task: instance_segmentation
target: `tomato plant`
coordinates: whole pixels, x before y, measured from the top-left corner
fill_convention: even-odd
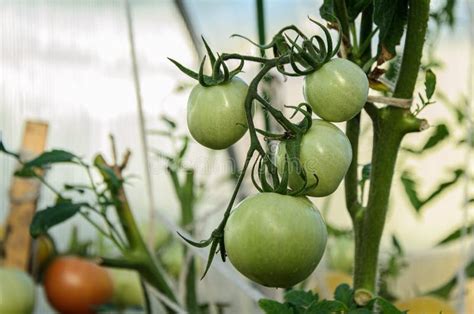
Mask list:
[[[0,268],[0,313],[28,314],[33,313],[35,302],[35,286],[33,281],[28,274],[19,270],[11,268]]]
[[[319,212],[307,198],[290,196],[273,193],[261,193],[250,197],[241,202],[233,211],[226,226],[224,237],[227,253],[230,261],[238,270],[252,280],[269,287],[290,287],[303,280],[311,274],[320,261],[325,249],[327,238],[326,226]]]
[[[345,59],[338,58],[330,61],[325,64],[318,70],[306,76],[304,83],[304,92],[307,102],[311,105],[314,112],[321,118],[327,121],[338,122],[346,121],[352,118],[360,112],[364,106],[367,100],[369,86],[367,76],[359,66],[352,62]]]
[[[187,117],[188,129],[195,140],[204,146],[213,149],[223,149],[232,145],[236,142],[244,135],[247,130],[247,124],[244,103],[248,88],[248,85],[238,77],[235,77],[228,82],[215,86],[205,87],[198,84],[192,90],[188,100]]]
[[[429,13],[429,0],[411,0],[395,2],[389,0],[363,1],[325,0],[320,10],[321,17],[329,23],[329,27],[310,19],[322,33],[308,35],[294,25],[284,27],[275,34],[269,43],[259,42],[260,56],[226,53],[215,55],[204,40],[207,56],[211,64],[211,74],[204,73],[205,57],[197,73],[171,60],[183,73],[200,82],[191,93],[188,104],[188,124],[191,135],[204,146],[215,149],[225,148],[235,143],[248,129],[249,145],[245,160],[221,221],[208,238],[202,241],[184,239],[198,248],[210,246],[206,274],[217,252],[225,262],[228,256],[237,269],[253,280],[265,285],[287,287],[304,279],[316,266],[324,249],[323,238],[324,224],[318,213],[305,197],[309,195],[323,196],[332,193],[345,176],[345,202],[354,228],[355,254],[353,290],[347,284],[337,287],[334,302],[321,301],[312,293],[288,291],[283,304],[265,299],[259,304],[266,312],[275,313],[276,309],[298,313],[351,312],[369,313],[377,308],[386,313],[402,313],[378,295],[379,249],[385,222],[398,151],[405,135],[427,129],[427,121],[417,117],[422,108],[410,109],[420,66]],[[90,213],[97,214],[108,228],[104,230],[92,222],[123,253],[120,259],[102,258],[104,265],[134,268],[149,282],[174,302],[179,302],[143,241],[125,195],[122,171],[127,162],[108,164],[100,154],[90,166],[76,156],[62,151],[47,152],[27,163],[20,155],[6,150],[2,143],[0,150],[16,158],[23,166],[16,175],[37,178],[45,182],[41,174],[50,164],[68,162],[84,166],[91,178],[90,169],[97,169],[107,190],[99,192],[92,180],[90,189],[97,195],[97,203],[75,202],[47,184],[57,196],[56,203],[35,215],[30,231],[34,237],[79,213],[91,222]],[[278,73],[286,77],[305,77],[305,91],[307,103],[289,105],[291,117],[272,104],[271,98],[261,92],[260,83],[268,79],[270,73]],[[373,139],[370,167],[364,167],[361,179],[359,164],[359,142],[362,107],[372,123]],[[384,83],[382,64],[394,58],[401,39],[405,38],[400,67],[393,87]],[[171,171],[174,185],[180,185],[178,196],[187,215],[186,224],[192,220],[186,200],[194,201],[192,188],[186,184],[192,181],[193,171],[188,172],[183,186],[176,172]],[[232,211],[244,179],[249,174],[259,194],[244,201]],[[279,126],[273,129],[259,129],[252,114],[254,104],[260,106]],[[247,63],[257,64],[258,71],[247,85],[236,77]],[[346,122],[346,136],[327,121],[312,120],[313,111],[325,120]],[[120,220],[121,232],[114,228],[106,214],[109,207],[114,208]],[[281,147],[276,164],[273,154],[262,142],[280,142]],[[367,99],[368,77],[372,88],[385,92],[384,97]],[[427,99],[422,99],[423,107],[430,103],[435,84],[426,84]],[[229,70],[227,62],[241,62],[235,69]],[[337,31],[337,43],[333,39],[329,30]],[[377,34],[378,48],[371,47]],[[364,193],[365,182],[369,182],[368,192]],[[262,241],[255,242],[253,237],[262,237]],[[139,260],[129,252],[138,253]],[[274,231],[271,223],[279,226]],[[79,187],[72,187],[77,192],[81,191]]]
[[[348,169],[352,159],[352,151],[350,143],[345,134],[336,126],[328,122],[321,120],[313,120],[311,128],[303,135],[299,150],[299,163],[306,174],[307,178],[306,185],[316,185],[306,193],[307,195],[320,197],[332,194],[340,184],[344,177]],[[305,183],[294,162],[290,159],[289,163],[290,167],[289,182],[290,187],[297,190],[302,187]],[[287,153],[285,146],[285,141],[280,143],[277,156],[277,162],[281,173],[284,169],[285,157]]]
[[[62,313],[94,313],[98,307],[110,301],[113,295],[113,282],[107,270],[89,261],[80,258],[69,256],[57,258],[51,262],[44,275],[44,287],[49,302],[55,309]]]

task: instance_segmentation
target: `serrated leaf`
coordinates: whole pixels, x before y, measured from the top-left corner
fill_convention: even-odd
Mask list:
[[[378,297],[376,302],[378,306],[378,307],[381,311],[379,312],[386,314],[403,314],[407,312],[401,311],[398,309],[392,304],[386,300],[382,298]]]
[[[314,303],[303,313],[308,314],[331,314],[345,311],[349,310],[347,308],[342,302],[338,301],[322,300],[322,301],[315,303]]]
[[[286,302],[290,304],[294,305],[297,307],[306,307],[317,300],[317,299],[314,294],[310,291],[296,290],[291,290],[287,292],[286,292],[284,297]]]
[[[356,309],[353,309],[346,313],[349,314],[373,314],[373,311],[365,308],[360,308]]]
[[[429,101],[433,95],[435,91],[436,85],[436,76],[432,70],[430,69],[428,69],[425,74],[425,93],[428,100]]]
[[[43,210],[36,212],[33,218],[32,222],[30,226],[30,233],[33,238],[45,233],[52,227],[61,223],[71,218],[78,213],[81,207],[85,205],[84,203],[73,203],[69,201],[63,201],[58,203]]]
[[[353,295],[353,291],[348,284],[340,284],[336,289],[334,293],[334,299],[344,304],[349,308],[353,307],[354,306]]]
[[[280,303],[276,301],[268,299],[262,299],[258,301],[259,306],[265,313],[270,314],[294,314],[294,312],[289,305]]]
[[[389,60],[396,56],[396,48],[399,44],[404,32],[405,26],[407,22],[408,6],[408,0],[374,0],[374,22],[379,28],[379,55],[383,54],[384,61]]]

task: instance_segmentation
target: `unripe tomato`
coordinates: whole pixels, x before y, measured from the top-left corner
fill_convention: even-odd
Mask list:
[[[441,313],[446,314],[456,314],[455,310],[446,302],[438,298],[429,296],[423,296],[395,302],[395,306],[401,310],[407,311],[411,314]]]
[[[114,291],[112,301],[111,299],[112,304],[116,305],[120,309],[125,309],[131,307],[142,307],[145,303],[143,291],[138,273],[134,271],[122,269],[117,269],[111,268],[107,269],[112,279],[114,287]]]
[[[160,260],[161,260],[163,265],[168,273],[172,275],[174,278],[178,278],[181,273],[184,263],[185,256],[184,255],[184,247],[182,243],[178,241],[174,240],[166,246],[161,249],[159,253]]]
[[[208,87],[204,87],[198,84],[192,90],[188,100],[187,111],[187,120],[188,128],[193,138],[202,145],[212,149],[225,149],[237,142],[243,136],[247,130],[247,124],[245,106],[245,100],[248,90],[248,86],[245,82],[235,76],[229,83]]]
[[[0,313],[29,314],[33,312],[35,303],[35,285],[29,275],[22,271],[12,268],[0,268]]]
[[[233,211],[226,225],[224,235],[225,246],[229,259],[236,269],[250,279],[265,286],[274,287],[290,287],[307,278],[313,271],[320,261],[326,247],[327,231],[324,221],[319,212],[311,202],[305,197],[295,197],[273,193],[260,193],[243,200]]]
[[[299,160],[306,173],[307,179],[307,186],[310,186],[316,182],[315,173],[319,180],[317,186],[310,190],[307,194],[311,196],[321,197],[326,196],[334,192],[340,184],[346,173],[352,160],[352,151],[350,143],[345,134],[336,126],[328,122],[321,120],[313,120],[312,128],[303,136],[301,143]],[[293,189],[298,190],[305,182],[298,173],[293,161],[289,160],[289,186]],[[286,152],[285,143],[281,142],[278,148],[277,157],[277,163],[279,170],[283,172]]]
[[[94,313],[98,307],[110,301],[113,295],[113,283],[106,269],[84,259],[69,256],[56,258],[49,266],[45,272],[44,281],[44,286],[47,297],[51,305],[58,311],[62,313],[85,313]]]
[[[305,77],[304,88],[305,98],[318,116],[325,120],[333,122],[340,122],[349,120],[359,113],[367,100],[369,86],[367,77],[360,67],[354,63],[345,59],[333,59],[325,64],[319,69]]]

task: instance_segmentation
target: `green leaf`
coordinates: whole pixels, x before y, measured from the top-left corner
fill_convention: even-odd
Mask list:
[[[109,189],[113,189],[116,190],[120,188],[123,182],[116,174],[113,169],[106,165],[103,161],[102,157],[100,155],[95,158],[94,162],[94,166],[98,169],[101,174],[101,175],[109,188]]]
[[[324,19],[329,22],[336,22],[335,16],[334,5],[334,0],[324,0],[324,1],[319,10],[320,14],[320,16]]]
[[[462,237],[464,227],[460,227],[454,231],[446,237],[440,241],[439,241],[437,245],[441,245],[449,243],[453,241],[457,240]],[[474,224],[469,225],[471,226],[467,226],[466,230],[466,234],[470,234],[474,229]]]
[[[410,202],[418,213],[421,209],[421,208],[431,201],[437,197],[448,188],[455,184],[464,173],[464,170],[460,169],[453,170],[454,177],[450,180],[440,183],[426,198],[422,199],[418,195],[417,189],[418,185],[413,176],[409,171],[405,171],[402,173],[401,180],[405,191],[408,197]]]
[[[293,314],[295,313],[288,304],[282,304],[276,301],[268,299],[262,299],[258,301],[259,306],[265,313],[270,314]]]
[[[23,178],[29,178],[36,177],[37,175],[33,168],[24,168],[23,166],[23,168],[16,170],[14,173],[15,176]]]
[[[408,6],[408,0],[374,0],[374,22],[379,28],[379,55],[383,53],[383,60],[389,60],[396,56],[396,46],[398,46],[403,35],[405,26],[407,22]]]
[[[322,300],[322,301],[315,303],[314,303],[303,313],[308,314],[331,314],[340,312],[344,312],[348,310],[346,306],[341,302],[340,301],[336,301]]]
[[[350,22],[353,22],[362,11],[371,3],[372,3],[372,0],[346,0],[346,3],[348,15]]]
[[[382,298],[378,297],[376,302],[381,313],[388,314],[403,314],[406,312],[401,311],[398,309],[392,304],[386,300]]]
[[[35,167],[40,168],[44,168],[52,164],[59,163],[76,163],[80,158],[73,154],[69,152],[62,150],[52,150],[43,153],[37,157],[30,161],[24,164],[24,168],[33,168]]]
[[[401,177],[401,181],[404,187],[405,193],[406,193],[408,197],[410,202],[418,213],[419,209],[423,206],[423,203],[418,196],[417,188],[418,184],[417,183],[413,177],[411,172],[407,171],[404,171]]]
[[[1,138],[1,132],[0,134],[0,152],[2,152],[15,158],[16,158],[18,161],[20,157],[19,155],[8,150],[6,148],[4,145],[4,144]]]
[[[285,300],[286,302],[296,306],[297,307],[306,307],[317,300],[317,296],[310,291],[296,290],[291,290],[285,293]]]
[[[449,137],[450,133],[449,130],[445,124],[440,124],[436,126],[435,130],[429,138],[421,150],[424,151],[434,147],[441,142]]]
[[[395,235],[392,235],[392,245],[395,247],[398,254],[399,255],[403,255],[404,253],[404,251],[398,239]]]
[[[165,116],[161,116],[160,119],[167,124],[167,126],[171,129],[176,129],[177,125],[176,122],[169,118]]]
[[[373,311],[365,308],[360,308],[356,309],[353,309],[346,313],[349,314],[373,314]]]
[[[433,95],[436,87],[436,76],[432,70],[430,69],[428,69],[425,74],[425,93],[428,100],[429,101]]]
[[[336,289],[334,295],[334,299],[344,304],[349,308],[353,307],[355,304],[353,300],[353,291],[348,284],[340,284]]]
[[[404,150],[415,154],[421,154],[430,149],[435,147],[439,144],[440,144],[445,140],[449,138],[450,134],[449,130],[446,124],[442,123],[442,124],[437,125],[431,135],[421,149],[408,148],[404,148]]]
[[[45,233],[52,227],[61,223],[71,218],[76,214],[77,214],[82,206],[87,205],[84,203],[73,203],[69,201],[64,201],[64,200],[52,206],[40,211],[36,212],[33,218],[32,222],[30,226],[30,233],[33,238]]]

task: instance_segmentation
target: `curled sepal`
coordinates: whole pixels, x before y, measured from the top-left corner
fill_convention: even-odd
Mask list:
[[[288,156],[289,155],[285,154],[285,161],[283,173],[281,177],[281,180],[279,185],[276,189],[275,192],[280,194],[284,194],[284,195],[288,194],[289,171],[288,160]]]
[[[267,180],[267,177],[265,169],[267,165],[266,166],[267,159],[266,157],[262,157],[259,162],[258,167],[259,180],[260,180],[262,186],[262,190],[265,192],[273,192],[274,190],[273,188]]]
[[[218,83],[225,83],[229,81],[230,77],[229,69],[228,68],[225,62],[222,62],[223,73],[223,77],[221,81]],[[220,74],[220,71],[219,72]]]
[[[213,241],[214,239],[212,235],[209,239],[200,241],[201,242],[196,242],[189,239],[182,235],[181,233],[177,232],[180,237],[185,241],[191,245],[195,247],[202,248],[209,246]]]
[[[305,103],[301,103],[297,106],[284,106],[287,108],[291,108],[295,110],[293,114],[291,115],[290,119],[294,117],[298,112],[303,114],[304,116],[303,120],[298,123],[298,127],[301,129],[303,134],[304,134],[311,128],[312,124],[312,108],[309,104]],[[305,107],[305,109],[302,108]]]
[[[167,59],[169,60],[178,67],[178,69],[182,71],[183,73],[196,80],[200,79],[199,78],[199,74],[185,67],[178,62],[173,59],[169,58]]]
[[[230,36],[231,38],[236,37],[241,38],[248,41],[249,42],[255,46],[261,49],[268,49],[273,48],[275,43],[275,39],[270,42],[270,43],[265,45],[261,45],[253,41],[247,37],[239,34],[233,34]]]
[[[203,274],[201,278],[201,280],[205,277],[208,271],[209,270],[213,260],[218,248],[218,246],[220,242],[218,239],[212,238],[210,239],[213,239],[212,244],[210,248],[207,262],[206,267]]]
[[[260,192],[263,192],[263,190],[261,186],[260,186],[255,178],[255,170],[257,165],[259,164],[261,156],[259,155],[256,159],[252,166],[251,173],[251,178],[252,182],[257,190]]]
[[[333,16],[337,23],[339,37],[338,35],[338,40],[335,47],[333,49],[333,44],[331,36],[328,29],[322,24],[308,16],[308,19],[312,22],[319,26],[323,31],[325,35],[327,44],[327,60],[325,60],[325,62],[329,61],[334,55],[336,55],[339,50],[341,43],[342,39],[341,32],[340,23],[339,19],[335,16]]]
[[[211,62],[211,67],[214,67],[215,62],[216,64],[216,59],[213,52],[212,51],[210,47],[206,41],[204,37],[205,36],[201,36],[201,38],[205,46],[207,53],[208,57],[209,55],[210,64]]]
[[[244,64],[244,60],[241,56],[240,61],[239,65],[233,70],[231,72],[230,70],[229,77],[231,79],[237,75],[242,71]]]
[[[265,140],[280,140],[284,138],[285,136],[285,134],[281,134],[273,133],[257,128],[255,128],[255,131],[260,134],[264,136],[265,138]]]
[[[198,78],[199,84],[205,87],[209,87],[210,86],[206,81],[206,76],[204,74],[204,66],[206,58],[206,56],[204,56],[200,66]]]
[[[318,44],[319,55],[317,60],[319,64],[320,63],[328,62],[331,57],[331,51],[330,53],[328,46],[327,48],[324,41],[320,36],[316,35],[312,37],[311,36],[311,44],[314,45],[312,42],[314,40],[316,40]]]

